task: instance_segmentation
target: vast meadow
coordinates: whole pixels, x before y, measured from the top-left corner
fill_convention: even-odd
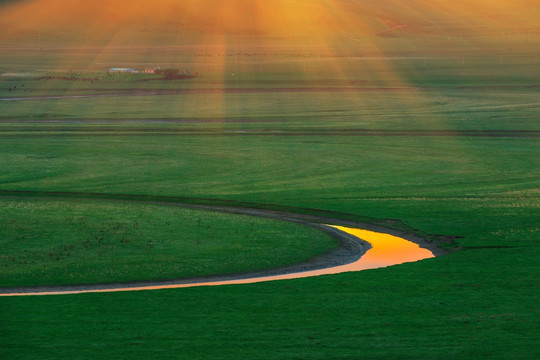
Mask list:
[[[43,30],[21,31],[25,24],[3,25],[0,57],[0,290],[11,287],[104,283],[185,278],[271,269],[304,261],[337,247],[336,239],[312,227],[273,219],[179,207],[175,203],[312,214],[382,226],[438,242],[449,254],[421,261],[365,271],[253,284],[77,295],[0,297],[0,359],[418,359],[536,359],[540,357],[539,267],[540,199],[540,92],[539,29],[528,26],[472,29],[449,20],[429,29],[376,23],[377,35],[301,37],[203,33],[191,27],[179,36],[176,26],[122,34],[108,38]],[[198,76],[187,80],[165,80],[155,75],[107,73],[111,67],[145,68],[156,67],[184,69]],[[403,9],[404,19],[421,21]],[[526,19],[535,19],[534,8]]]

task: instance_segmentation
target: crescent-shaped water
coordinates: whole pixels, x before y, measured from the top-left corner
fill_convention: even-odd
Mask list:
[[[247,277],[242,279],[175,284],[159,285],[150,285],[127,287],[116,287],[95,289],[69,290],[66,286],[67,290],[11,293],[0,293],[1,296],[59,295],[112,292],[135,291],[169,289],[202,286],[212,286],[255,283],[260,282],[301,278],[371,269],[390,266],[434,257],[433,253],[408,240],[389,234],[360,229],[329,225],[329,226],[354,236],[371,244],[371,248],[358,260],[352,263],[323,269],[269,276],[257,277]]]

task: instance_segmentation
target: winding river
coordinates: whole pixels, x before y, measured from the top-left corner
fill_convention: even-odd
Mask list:
[[[34,291],[30,288],[20,292],[0,292],[0,296],[60,295],[92,293],[152,290],[182,288],[201,286],[210,286],[244,284],[278,280],[293,279],[371,269],[390,266],[408,262],[412,262],[428,258],[434,257],[433,253],[429,250],[422,248],[415,243],[394,235],[355,228],[330,225],[324,225],[328,227],[353,236],[370,244],[371,248],[357,260],[348,264],[306,271],[294,272],[269,276],[252,276],[246,275],[240,279],[194,282],[178,281],[177,283],[134,285],[130,286],[103,285],[98,288],[91,288],[61,287],[49,289],[39,289]]]

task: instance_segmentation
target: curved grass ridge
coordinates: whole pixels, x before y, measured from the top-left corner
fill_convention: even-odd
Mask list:
[[[0,235],[2,250],[0,257],[0,287],[85,284],[106,283],[174,279],[242,272],[256,271],[305,261],[338,246],[337,242],[331,237],[314,229],[307,229],[297,224],[287,223],[272,219],[190,209],[151,203],[63,198],[0,198]]]

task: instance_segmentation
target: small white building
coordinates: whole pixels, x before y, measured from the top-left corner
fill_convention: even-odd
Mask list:
[[[109,73],[127,73],[138,74],[139,72],[140,71],[130,68],[111,68],[110,70],[109,68]]]

